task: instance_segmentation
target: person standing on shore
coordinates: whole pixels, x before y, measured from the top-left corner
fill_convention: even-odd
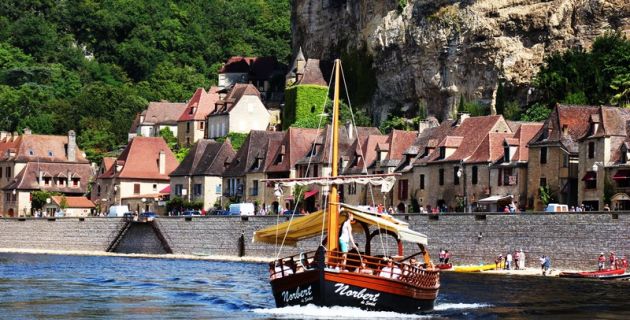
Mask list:
[[[551,265],[550,257],[546,256],[543,255],[540,259],[541,263],[542,275],[545,276],[547,275],[550,269]]]
[[[525,270],[525,254],[522,248],[520,249],[519,262],[520,266],[519,267],[520,269]]]
[[[506,260],[505,269],[507,270],[511,270],[513,258],[512,254],[508,252],[506,256]]]
[[[520,252],[516,250],[514,252],[513,258],[514,256],[514,268],[515,270],[519,270],[520,266]]]

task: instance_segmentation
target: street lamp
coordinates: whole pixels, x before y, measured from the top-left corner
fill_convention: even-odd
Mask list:
[[[463,166],[463,162],[460,162],[460,166],[458,171],[457,172],[458,179],[459,178],[463,177],[463,184],[464,202],[464,212],[468,212],[468,203],[466,187],[466,178],[465,171]]]

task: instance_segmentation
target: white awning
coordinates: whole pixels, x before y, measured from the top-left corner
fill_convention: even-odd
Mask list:
[[[478,202],[483,204],[484,203],[496,203],[500,201],[507,200],[512,200],[513,197],[510,195],[506,196],[494,195],[496,196],[492,196],[479,200]]]

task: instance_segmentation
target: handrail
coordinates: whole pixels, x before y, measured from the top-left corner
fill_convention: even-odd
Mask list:
[[[415,265],[391,260],[387,261],[385,257],[379,257],[364,255],[356,253],[347,253],[345,266],[341,265],[343,260],[341,251],[333,251],[325,253],[325,262],[324,266],[326,270],[340,272],[361,273],[361,274],[387,278],[393,280],[403,282],[418,287],[436,289],[439,287],[439,276],[440,270],[430,267],[424,267],[420,264]],[[316,268],[317,261],[316,252],[312,251],[279,259],[274,261],[269,264],[270,279],[272,280],[299,273]],[[364,266],[361,266],[362,261]]]

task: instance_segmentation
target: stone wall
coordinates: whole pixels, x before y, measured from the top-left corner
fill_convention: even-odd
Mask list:
[[[436,217],[423,214],[401,215],[397,217],[408,222],[412,228],[428,235],[430,252],[435,261],[440,248],[449,249],[456,264],[468,264],[489,263],[500,253],[505,254],[521,248],[525,251],[528,267],[538,267],[538,256],[551,255],[553,268],[595,269],[597,255],[601,252],[615,251],[619,255],[630,255],[630,212],[602,213],[559,214],[555,213],[493,214],[480,215],[462,214],[444,214]],[[273,258],[278,253],[274,245],[256,244],[251,242],[253,231],[275,223],[279,220],[274,216],[235,217],[212,216],[210,217],[174,218],[162,217],[156,220],[157,226],[175,254],[234,256],[239,255],[239,237],[244,234],[244,256]],[[104,251],[124,223],[118,218],[86,218],[83,222],[76,218],[63,218],[52,221],[41,219],[0,219],[0,248],[18,248]],[[133,240],[128,234],[121,243],[124,252],[142,252],[142,246],[151,243],[153,249],[158,250],[154,233],[147,224],[146,232],[133,232]],[[390,255],[396,253],[393,237],[385,236],[381,239],[377,237],[372,242],[373,254],[383,253],[384,249]],[[285,247],[281,255],[288,255],[315,249],[320,239],[316,237],[295,247]],[[362,249],[365,241],[363,236],[356,232],[356,239]],[[406,254],[414,252],[410,244],[406,244]],[[279,221],[286,221],[287,217],[280,217]],[[135,248],[134,241],[140,246]]]

